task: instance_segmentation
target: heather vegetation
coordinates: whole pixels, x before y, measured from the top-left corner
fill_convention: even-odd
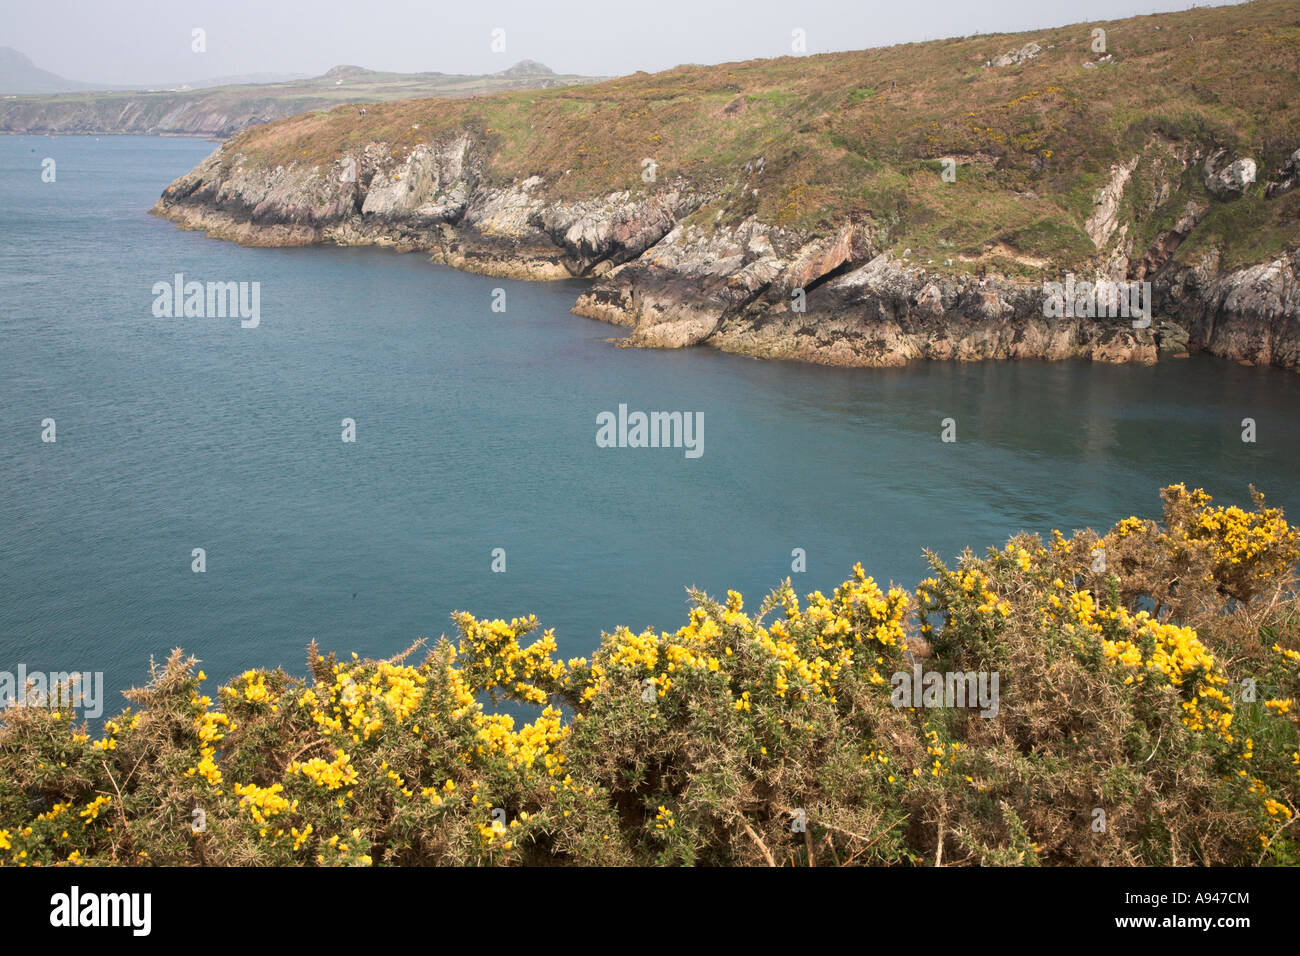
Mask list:
[[[456,613],[454,635],[388,660],[336,659],[310,647],[307,676],[252,669],[210,694],[198,662],[177,650],[95,735],[68,708],[13,707],[0,718],[0,861],[14,865],[174,864],[1057,865],[1274,865],[1300,862],[1294,819],[1300,790],[1300,627],[1294,586],[1300,535],[1258,494],[1249,508],[1216,506],[1203,491],[1166,487],[1161,521],[1128,517],[1106,533],[1021,535],[982,556],[967,551],[951,566],[932,555],[933,574],[913,590],[881,587],[860,568],[832,593],[799,597],[788,581],[751,610],[734,591],[720,601],[697,593],[686,623],[675,632],[613,630],[587,658],[559,659],[554,635],[531,617],[490,621]],[[898,699],[897,675],[925,671],[997,673],[1000,698],[994,711]],[[518,724],[501,703],[535,711]]]

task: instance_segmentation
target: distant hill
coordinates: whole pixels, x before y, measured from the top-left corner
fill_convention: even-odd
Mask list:
[[[10,47],[0,47],[0,94],[50,94],[95,91],[165,91],[174,92],[181,89],[202,89],[238,85],[252,85],[291,82],[310,78],[308,74],[292,73],[256,73],[225,76],[186,82],[119,84],[87,83],[70,80],[35,66],[31,59],[21,52]]]
[[[107,87],[73,81],[36,67],[28,57],[19,51],[9,47],[0,47],[0,93],[17,94],[43,94],[103,89]]]
[[[244,85],[255,85],[290,82],[309,79],[311,75],[300,73],[252,73],[218,77],[203,80],[191,81],[187,85],[194,89],[204,89],[223,86]],[[180,87],[180,83],[170,83],[167,87]]]
[[[526,59],[520,61],[511,67],[494,75],[513,77],[536,76],[554,76],[554,72],[548,67],[537,61]]]
[[[301,113],[352,103],[363,104],[418,97],[460,97],[506,91],[548,88],[595,82],[598,78],[557,74],[544,65],[527,59],[495,75],[460,75],[435,72],[388,73],[353,65],[337,65],[321,76],[259,83],[210,81],[192,84],[194,89],[112,90],[75,84],[36,68],[22,53],[5,48],[0,53],[0,75],[12,81],[0,83],[0,91],[7,94],[0,101],[0,133],[196,135],[224,138],[246,128]]]

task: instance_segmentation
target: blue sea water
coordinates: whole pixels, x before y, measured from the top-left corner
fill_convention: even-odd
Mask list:
[[[1181,480],[1243,504],[1251,482],[1299,517],[1300,375],[1197,357],[1148,368],[1069,363],[923,364],[892,370],[849,370],[756,361],[708,350],[656,351],[614,348],[619,329],[569,314],[581,282],[525,283],[467,275],[389,250],[323,248],[255,249],[212,240],[146,214],[162,189],[214,148],[206,141],[133,137],[0,137],[0,669],[104,671],[113,713],[122,689],[146,680],[148,660],[183,646],[219,681],[255,665],[304,671],[304,645],[381,657],[452,630],[451,610],[505,618],[536,612],[567,656],[589,653],[615,625],[675,629],[685,620],[686,586],[744,592],[751,606],[790,573],[793,548],[807,552],[807,572],[792,575],[800,592],[833,588],[858,560],[880,581],[912,585],[926,574],[923,547],[950,558],[968,545],[980,551],[1019,531],[1103,527],[1131,514],[1158,516],[1160,486]],[[179,272],[188,280],[260,282],[260,325],[242,329],[238,318],[155,318],[153,286]],[[703,451],[596,447],[596,416],[619,408],[703,413]],[[957,442],[941,442],[941,419],[955,418]],[[341,442],[342,418],[356,420],[357,442]],[[1259,440],[1243,444],[1241,420],[1254,418]],[[41,442],[43,419],[56,419],[57,442]],[[206,549],[206,572],[191,571],[193,548]],[[41,182],[44,158],[56,160],[56,182]],[[505,549],[506,573],[491,571],[495,548]],[[506,312],[492,312],[493,290],[505,289]]]

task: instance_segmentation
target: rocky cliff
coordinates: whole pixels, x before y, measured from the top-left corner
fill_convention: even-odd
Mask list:
[[[324,243],[381,245],[427,253],[434,261],[489,275],[537,279],[577,276],[593,280],[574,312],[632,328],[628,345],[675,348],[701,344],[754,356],[850,366],[895,365],[918,359],[1071,358],[1147,363],[1201,349],[1239,361],[1300,368],[1300,189],[1300,128],[1291,112],[1268,143],[1197,124],[1134,123],[1069,158],[1068,129],[1019,149],[990,138],[987,150],[921,145],[922,154],[952,159],[955,183],[936,159],[905,154],[871,166],[851,151],[811,158],[770,136],[770,113],[739,125],[732,121],[804,80],[792,73],[813,60],[794,62],[771,78],[768,64],[686,69],[558,93],[486,98],[458,107],[397,103],[360,123],[349,116],[274,124],[228,143],[165,191],[154,211],[187,227],[253,245]],[[1079,104],[1046,76],[990,77],[997,69],[1032,70],[1057,61],[1057,70],[1091,83],[1099,67],[1068,52],[1076,27],[1063,34],[1002,38],[1003,56],[975,64],[975,79],[1000,89],[1013,108],[1048,95]],[[1082,307],[1048,316],[1046,282],[1083,279],[1150,283],[1148,318],[1101,317]],[[1179,17],[1210,17],[1225,38],[1242,32],[1223,11],[1149,17],[1181,32]],[[791,134],[832,144],[844,137],[830,113]],[[1153,57],[1178,44],[1144,24]],[[1042,113],[1020,119],[999,114],[1011,141]],[[866,125],[892,108],[880,102],[857,112]],[[805,103],[778,113],[788,124],[810,115]],[[924,125],[924,100],[904,122]],[[853,78],[847,109],[864,103]],[[716,137],[701,142],[701,123],[717,126]],[[1282,6],[1264,4],[1251,11],[1266,18]],[[626,134],[609,133],[618,121],[632,124]],[[932,225],[940,203],[948,220]]]
[[[247,127],[302,112],[315,106],[311,99],[301,97],[279,98],[271,96],[233,98],[208,94],[140,92],[87,96],[35,96],[16,98],[0,104],[0,132],[16,134],[95,135],[162,135],[225,138]]]

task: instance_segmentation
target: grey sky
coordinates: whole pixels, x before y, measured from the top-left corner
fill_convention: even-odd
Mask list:
[[[886,0],[550,0],[346,0],[0,0],[0,43],[25,52],[39,67],[78,81],[128,84],[187,82],[211,77],[262,72],[318,74],[340,63],[397,71],[495,72],[523,58],[538,59],[559,72],[607,75],[660,70],[684,63],[714,63],[790,53],[791,30],[805,29],[809,53],[862,48],[977,33],[1015,31],[1189,8],[1188,0]],[[191,29],[206,29],[207,52],[191,52]],[[491,52],[491,30],[505,29],[506,52]]]

